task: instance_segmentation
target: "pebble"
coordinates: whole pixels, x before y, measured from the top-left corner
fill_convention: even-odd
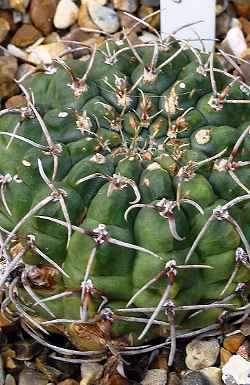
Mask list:
[[[0,17],[0,43],[2,43],[4,41],[8,34],[10,30],[10,26],[9,22],[5,19],[6,18]]]
[[[137,10],[139,3],[138,5],[138,0],[112,0],[112,1],[114,8],[119,10],[129,12],[129,13],[133,13]]]
[[[150,371],[149,369],[141,384],[144,385],[153,385],[151,384],[158,385],[166,385],[167,381],[167,373],[166,369],[151,369]]]
[[[9,326],[13,323],[12,321],[5,319],[0,313],[0,328],[3,328]]]
[[[97,29],[97,27],[95,23],[91,20],[89,13],[87,4],[81,4],[78,15],[78,25],[81,27],[92,29]]]
[[[15,95],[8,99],[5,103],[5,107],[8,108],[12,109],[13,108],[18,108],[27,104],[26,101],[25,97],[21,95]]]
[[[148,43],[153,42],[158,40],[157,36],[152,33],[145,31],[144,30],[140,37],[139,35],[139,40],[144,43]]]
[[[9,1],[11,8],[12,8],[19,12],[24,13],[25,10],[29,3],[29,0],[10,0],[10,3]]]
[[[237,352],[237,354],[244,358],[245,360],[250,361],[250,342],[249,340],[245,340],[244,342],[239,348]]]
[[[199,372],[201,373],[205,376],[209,384],[210,385],[222,385],[222,371],[220,368],[214,367],[210,367],[208,368],[203,369]]]
[[[247,49],[247,45],[242,31],[239,27],[232,27],[228,32],[225,38],[221,44],[222,49],[226,52],[230,54],[232,54],[238,57],[240,57],[245,50]]]
[[[225,384],[228,385],[246,385],[250,383],[250,362],[246,361],[245,359],[238,355],[233,355],[230,359],[225,365],[222,369],[222,378]]]
[[[239,20],[241,24],[242,29],[245,35],[249,35],[250,33],[250,21],[243,17],[239,18]]]
[[[77,5],[71,0],[60,0],[57,6],[53,22],[54,22],[54,26],[59,29],[65,29],[71,26],[77,20],[78,16],[79,9]]]
[[[244,324],[242,324],[240,329],[243,335],[246,336],[250,336],[250,318],[247,319],[247,320],[242,323]]]
[[[115,33],[119,28],[119,19],[117,14],[113,9],[93,3],[90,3],[88,6],[89,13],[93,21],[99,28],[105,32],[110,33]]]
[[[59,385],[79,385],[79,382],[73,379],[67,379],[58,383],[56,384]]]
[[[15,78],[17,71],[17,60],[15,57],[11,56],[0,56],[0,82],[3,82],[12,80]]]
[[[32,21],[36,28],[37,28],[45,35],[46,35],[50,34],[53,30],[53,20],[56,9],[57,0],[31,0],[30,11],[30,16]]]
[[[31,53],[28,56],[28,60],[34,63],[35,64],[48,64],[52,63],[52,59],[60,54],[65,51],[65,44],[62,42],[58,42],[56,43],[46,44],[38,46],[33,48]],[[64,58],[68,57],[66,56],[66,54]]]
[[[232,355],[232,353],[231,353],[222,347],[220,350],[220,360],[221,366],[223,366],[228,362]]]
[[[201,373],[197,371],[191,371],[184,375],[181,382],[181,385],[209,385],[209,383],[206,377]],[[151,383],[150,385],[152,385]]]
[[[233,0],[235,9],[238,14],[239,15],[247,18],[250,19],[250,5],[249,0],[241,1],[236,0],[238,1]]]
[[[5,380],[4,385],[16,385],[16,383],[15,379],[11,374],[7,374]]]
[[[35,28],[32,24],[23,24],[16,32],[14,36],[12,37],[11,42],[13,44],[17,46],[17,47],[24,48],[34,43],[37,39],[41,37],[41,32]]]
[[[206,341],[195,340],[188,344],[186,348],[186,354],[187,352],[186,360],[186,364],[189,369],[193,370],[197,370],[209,367],[214,365],[217,359],[219,353],[220,347],[218,342],[215,338],[210,340]]]
[[[236,334],[226,337],[223,342],[223,346],[224,348],[232,353],[236,353],[239,348],[245,339],[245,337],[243,334],[239,333],[237,334]]]
[[[37,370],[29,369],[26,368],[22,370],[19,376],[19,385],[46,385],[50,382],[49,381],[43,374],[36,371]]]
[[[80,385],[89,385],[96,382],[98,380],[102,377],[103,371],[103,366],[100,364],[99,363],[83,362],[81,365],[81,375],[82,381],[81,379]]]

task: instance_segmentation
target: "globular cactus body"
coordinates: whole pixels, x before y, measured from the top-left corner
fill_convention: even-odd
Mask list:
[[[158,335],[175,337],[175,326],[179,334],[218,324],[219,317],[230,314],[245,303],[249,281],[250,197],[249,127],[250,121],[249,89],[241,79],[225,73],[216,57],[189,48],[187,43],[171,39],[146,45],[109,41],[99,49],[93,48],[88,62],[57,60],[52,66],[32,75],[19,84],[27,102],[20,109],[2,110],[0,120],[0,180],[1,196],[0,217],[2,272],[1,285],[7,289],[2,308],[4,316],[19,315],[26,330],[38,338],[34,329],[52,330],[65,334],[78,349],[100,352],[112,343],[118,350]]]

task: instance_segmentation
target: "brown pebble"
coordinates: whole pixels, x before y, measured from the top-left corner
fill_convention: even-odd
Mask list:
[[[8,21],[2,17],[0,17],[0,43],[2,43],[6,38],[10,30],[10,25]]]
[[[157,355],[156,359],[155,359],[150,367],[152,369],[168,369],[168,359],[167,355],[162,354],[158,356]]]
[[[42,36],[40,31],[35,28],[32,24],[23,24],[16,32],[12,39],[11,38],[11,43],[21,48],[24,48],[28,46],[33,44],[36,41]]]
[[[11,56],[0,56],[0,81],[8,81],[14,79],[17,71],[17,60],[15,57]]]
[[[16,95],[11,97],[5,102],[5,107],[10,109],[14,108],[18,108],[26,105],[26,100],[24,96],[20,95]],[[0,319],[0,327],[2,327],[1,324],[1,316]]]
[[[67,379],[58,383],[56,384],[59,385],[79,385],[79,382],[73,379]]]
[[[82,4],[80,7],[78,15],[78,23],[80,27],[82,27],[90,29],[98,29],[98,28],[94,22],[92,20],[89,14],[87,5],[86,4]]]
[[[13,17],[11,12],[7,10],[1,10],[0,8],[0,17],[4,19],[9,22],[11,32],[15,31],[17,27],[16,26],[16,25],[13,20]]]
[[[250,21],[243,17],[240,17],[239,20],[241,24],[242,28],[243,31],[245,35],[249,35],[250,33]]]
[[[247,17],[245,18],[250,19],[250,5],[249,1],[244,1],[246,2],[234,2],[234,7],[238,15],[240,16]]]
[[[53,20],[56,9],[57,1],[55,0],[31,0],[30,11],[30,16],[32,21],[36,28],[37,28],[45,35],[47,35],[53,31]]]
[[[154,12],[156,10],[152,7],[147,5],[143,5],[139,8],[138,13],[138,17],[142,19],[148,16]],[[160,23],[160,13],[156,15],[146,19],[147,20],[144,20],[152,26],[157,27],[155,28],[159,27]]]
[[[26,1],[24,0],[10,0],[10,4],[11,8],[12,8],[19,12],[24,13],[25,9],[25,5]]]
[[[226,337],[223,342],[223,347],[228,351],[232,353],[236,353],[239,348],[245,339],[245,337],[243,334],[239,333],[237,334],[236,334]]]
[[[118,14],[120,21],[121,26],[126,29],[130,29],[133,25],[138,24],[133,30],[135,32],[139,32],[141,31],[143,27],[142,24],[135,20],[130,17],[124,13],[120,11],[118,11]]]
[[[220,363],[222,368],[227,362],[228,362],[232,355],[232,353],[228,351],[224,348],[221,348],[220,351]]]

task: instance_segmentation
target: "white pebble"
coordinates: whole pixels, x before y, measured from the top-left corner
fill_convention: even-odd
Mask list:
[[[205,340],[194,340],[186,346],[186,352],[187,353],[186,360],[186,364],[189,369],[194,370],[198,370],[210,367],[214,365],[217,359],[219,353],[220,347],[218,342],[215,338],[207,341]]]
[[[89,13],[93,21],[99,28],[105,32],[109,33],[113,33],[117,31],[119,28],[119,19],[116,12],[112,9],[111,8],[94,3],[90,2],[88,6]]]
[[[54,26],[59,29],[64,29],[69,27],[77,20],[79,9],[75,3],[71,0],[60,0],[60,2],[58,3],[56,11],[54,17]]]
[[[222,369],[222,378],[225,384],[228,385],[245,385],[250,384],[250,362],[245,360],[245,359],[238,355],[233,355],[229,360],[224,366]]]
[[[228,32],[225,38],[221,44],[223,50],[228,53],[240,57],[242,54],[247,48],[247,44],[244,37],[243,33],[239,27],[232,27]]]
[[[56,57],[62,53],[65,49],[65,45],[61,42],[56,42],[58,43],[54,43],[42,45],[35,47],[29,55],[28,57],[29,61],[30,61],[36,64],[48,64],[52,63],[52,59]]]

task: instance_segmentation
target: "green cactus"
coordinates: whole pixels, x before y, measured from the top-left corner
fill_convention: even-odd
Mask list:
[[[0,189],[0,236],[2,272],[0,286],[6,290],[2,310],[5,317],[19,317],[25,330],[45,345],[44,333],[51,331],[64,334],[78,350],[55,348],[61,353],[99,354],[113,348],[123,354],[145,351],[145,349],[131,350],[131,345],[137,345],[158,335],[171,339],[213,325],[217,328],[223,314],[229,316],[245,304],[249,280],[250,260],[250,202],[250,164],[248,156],[250,113],[249,87],[223,70],[218,59],[190,48],[185,43],[170,39],[133,47],[129,41],[107,40],[103,47],[90,49],[89,62],[58,59],[49,67],[28,77],[19,85],[26,100],[24,107],[0,112]],[[175,352],[173,342],[170,363]]]

